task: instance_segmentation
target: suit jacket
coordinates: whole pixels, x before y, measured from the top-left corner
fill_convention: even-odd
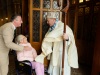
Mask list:
[[[12,43],[14,36],[14,28],[12,22],[8,22],[10,23],[7,23],[1,26],[0,29],[0,57],[3,57],[4,55],[5,58],[8,57],[9,50],[11,49],[19,51],[23,50],[24,47],[18,45],[13,42]],[[1,59],[2,58],[0,58],[0,59]]]

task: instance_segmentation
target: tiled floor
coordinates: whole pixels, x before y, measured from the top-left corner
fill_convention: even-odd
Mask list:
[[[71,75],[92,75],[90,74],[91,70],[90,68],[82,65],[78,66],[81,68],[77,69],[73,69],[72,67]],[[9,65],[9,71],[8,75],[16,75],[15,68],[15,67],[14,64],[15,66],[14,61],[14,55],[12,54],[10,54]]]

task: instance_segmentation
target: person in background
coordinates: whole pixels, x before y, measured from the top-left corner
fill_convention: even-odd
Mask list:
[[[13,42],[14,35],[14,31],[16,28],[21,26],[22,22],[22,20],[21,15],[17,14],[13,15],[11,18],[11,22],[6,23],[0,27],[0,75],[7,75],[8,71],[9,59],[8,52],[9,54],[10,49],[21,51],[26,50],[30,50],[31,48],[27,46],[20,46]]]
[[[48,73],[51,75],[62,75],[62,74],[62,70],[64,71],[63,75],[64,74],[65,75],[71,75],[71,67],[74,68],[78,68],[78,58],[77,49],[75,43],[75,41],[73,33],[71,29],[67,24],[66,27],[66,33],[63,33],[64,29],[64,23],[59,20],[56,19],[57,15],[56,17],[56,12],[48,12],[47,15],[47,23],[48,23],[50,27],[44,38],[42,42],[42,47],[41,45],[42,51],[42,53],[36,57],[35,61],[39,62],[44,63],[44,59],[47,55],[47,59],[51,60],[50,61],[49,67],[48,69]],[[64,59],[64,68],[62,69],[62,59],[63,45],[63,40],[65,40],[66,41]]]
[[[26,51],[26,50],[21,51],[17,51],[17,60],[20,61],[29,60],[32,64],[32,68],[35,69],[36,75],[44,75],[44,65],[42,63],[36,62],[34,61],[37,56],[37,52],[36,51],[27,40],[27,38],[23,35],[18,35],[16,38],[16,43],[21,46],[27,46],[31,47],[31,50]]]

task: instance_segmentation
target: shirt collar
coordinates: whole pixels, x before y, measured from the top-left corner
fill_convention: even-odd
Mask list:
[[[12,25],[15,31],[16,28],[12,22]]]

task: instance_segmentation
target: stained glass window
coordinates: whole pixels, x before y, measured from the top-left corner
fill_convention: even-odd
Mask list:
[[[83,8],[79,8],[78,13],[79,16],[83,15]]]
[[[33,7],[36,8],[40,8],[40,0],[33,0]]]
[[[40,0],[32,0],[32,12],[33,10],[32,15],[32,41],[35,42],[40,42],[41,40],[45,35],[45,34],[47,31],[49,27],[49,25],[47,25],[46,17],[48,9],[50,11],[52,11],[52,10],[56,12],[56,15],[57,19],[60,19],[60,12],[56,10],[59,10],[59,8],[57,4],[57,0],[42,0],[44,1]],[[43,28],[40,28],[41,27]]]
[[[50,8],[50,0],[43,0],[43,8]]]
[[[97,13],[99,10],[99,6],[95,6],[94,9],[94,13]]]
[[[85,14],[88,14],[90,10],[89,6],[88,8],[87,6],[85,9]]]
[[[57,4],[57,0],[53,0],[53,9],[59,9],[58,5]]]
[[[48,30],[49,26],[47,23],[46,17],[47,13],[47,12],[44,11],[43,13],[42,20],[43,18],[42,27],[42,37],[43,39],[45,35]]]
[[[33,29],[32,27],[33,31],[33,41],[35,42],[39,42],[40,40],[40,11],[33,11]]]

